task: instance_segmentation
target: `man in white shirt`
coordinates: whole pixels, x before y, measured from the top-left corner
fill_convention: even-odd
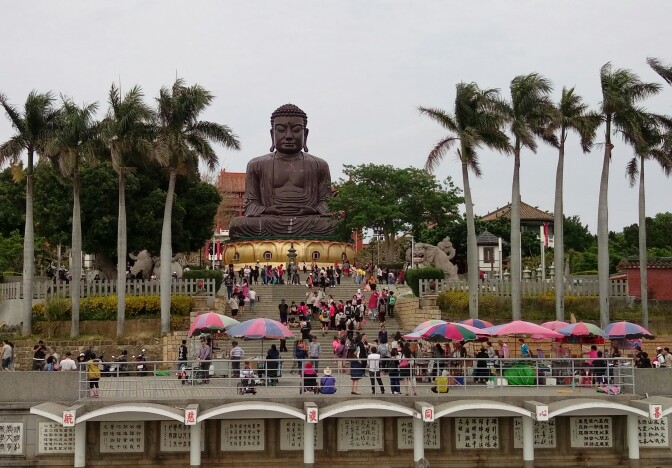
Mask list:
[[[376,393],[376,389],[375,385],[376,380],[380,388],[381,394],[384,394],[385,392],[381,376],[380,365],[381,356],[378,352],[376,347],[371,347],[371,353],[368,355],[367,360],[372,391],[372,395]]]
[[[257,301],[257,294],[252,287],[250,287],[248,293],[249,300],[250,306],[250,310],[253,311],[255,310],[255,305]]]
[[[233,341],[232,344],[233,347],[230,351],[230,359],[232,360],[231,364],[232,364],[233,377],[239,377],[240,373],[240,362],[244,355],[244,350],[239,346],[237,341]]]
[[[60,370],[63,371],[74,371],[78,370],[77,365],[73,359],[71,357],[71,352],[66,352],[66,356],[60,363]]]
[[[4,371],[10,371],[10,367],[12,355],[12,349],[7,340],[3,340],[2,352],[1,350],[2,370]]]

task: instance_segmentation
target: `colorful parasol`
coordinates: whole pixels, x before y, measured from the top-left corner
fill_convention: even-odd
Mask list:
[[[241,338],[248,340],[271,339],[293,339],[294,335],[288,328],[278,321],[266,318],[257,318],[242,322],[226,330],[226,332],[230,337]]]
[[[432,320],[427,320],[421,323],[414,328],[412,333],[422,330],[430,326],[436,325],[438,324],[447,323],[446,321],[437,319],[430,319]]]
[[[604,337],[610,339],[628,339],[626,340],[641,338],[654,339],[655,337],[651,332],[641,326],[640,325],[625,321],[611,323],[605,327],[603,334]]]
[[[188,332],[189,338],[195,334],[216,332],[220,332],[240,323],[239,321],[225,315],[212,312],[206,312],[195,317]]]
[[[561,338],[565,335],[561,334],[549,329],[533,323],[519,320],[506,324],[490,327],[485,330],[491,333],[492,336],[502,336],[525,335],[534,335],[534,338]]]
[[[469,341],[478,339],[476,333],[465,326],[455,323],[447,322],[445,323],[433,325],[418,332],[422,338],[431,341]]]
[[[466,325],[479,329],[483,329],[494,326],[493,325],[493,324],[487,321],[482,320],[478,319],[468,319],[460,322],[460,324],[465,325]]]
[[[556,321],[552,321],[546,322],[541,324],[542,327],[550,329],[555,331],[568,325],[570,324],[568,323],[563,321],[555,320]]]
[[[557,329],[556,331],[561,334],[567,336],[587,337],[592,336],[603,336],[603,330],[594,324],[582,322],[577,323],[569,324],[564,327]]]

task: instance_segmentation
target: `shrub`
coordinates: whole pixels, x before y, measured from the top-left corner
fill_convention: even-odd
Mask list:
[[[112,294],[107,296],[94,296],[81,299],[80,304],[80,320],[116,320],[117,312],[117,296]],[[130,319],[135,318],[154,318],[160,316],[160,296],[126,296],[126,317]],[[69,318],[71,314],[71,299],[54,298],[44,303],[33,305],[33,314],[37,320],[63,320]],[[193,308],[193,300],[191,296],[174,295],[171,299],[171,316],[187,317]],[[61,318],[51,318],[56,316]]]
[[[219,290],[223,281],[223,274],[221,270],[190,270],[183,273],[183,279],[215,279],[215,292]]]
[[[419,296],[419,283],[420,279],[431,279],[440,280],[444,279],[445,275],[442,269],[429,267],[427,268],[407,269],[405,272],[405,281],[411,288],[415,296]]]

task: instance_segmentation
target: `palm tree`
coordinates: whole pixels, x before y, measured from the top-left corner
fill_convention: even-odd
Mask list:
[[[648,58],[647,62],[653,70],[667,82],[667,83],[672,85],[672,66],[666,66],[660,63],[659,59],[653,58]]]
[[[72,240],[72,262],[71,267],[72,279],[70,283],[72,310],[71,338],[79,335],[80,290],[82,267],[81,261],[82,255],[82,243],[80,197],[80,178],[79,173],[80,165],[83,160],[90,162],[102,152],[102,146],[98,136],[99,124],[95,120],[98,104],[94,103],[78,107],[70,98],[62,98],[63,102],[56,124],[56,130],[46,146],[46,155],[56,161],[61,175],[72,179],[73,187]]]
[[[449,131],[449,135],[439,141],[428,155],[425,167],[430,173],[435,168],[454,144],[459,141],[459,147],[456,152],[461,164],[467,226],[467,255],[470,317],[478,319],[478,253],[476,241],[475,222],[469,178],[469,169],[479,178],[481,174],[477,151],[483,145],[495,150],[505,152],[509,151],[509,140],[502,130],[505,120],[506,104],[501,100],[497,89],[488,89],[482,90],[474,83],[459,83],[457,87],[454,110],[452,115],[442,109],[419,107],[420,114],[427,116]]]
[[[641,129],[642,143],[635,145],[635,156],[627,163],[626,172],[631,187],[639,180],[639,197],[638,202],[639,224],[639,252],[640,274],[640,290],[642,310],[642,318],[643,326],[647,329],[649,320],[648,305],[648,293],[646,227],[645,189],[645,160],[652,160],[658,163],[667,177],[672,173],[672,154],[670,150],[672,138],[670,132],[672,125],[672,119],[654,114],[640,113],[634,118],[642,118]],[[668,132],[666,134],[662,132],[663,128]]]
[[[57,113],[53,106],[54,98],[51,93],[39,93],[33,90],[28,96],[22,111],[9,104],[4,94],[0,93],[0,104],[4,109],[16,132],[10,139],[0,145],[0,163],[8,160],[16,163],[25,149],[28,159],[25,171],[26,179],[26,214],[24,236],[23,281],[23,321],[22,332],[24,336],[32,333],[32,312],[34,269],[34,237],[33,214],[33,180],[34,156],[41,153],[52,129]]]
[[[219,160],[210,142],[217,142],[228,148],[240,150],[240,143],[229,127],[217,123],[199,120],[199,116],[211,103],[214,97],[210,92],[198,85],[187,87],[182,79],[177,79],[171,88],[163,87],[157,99],[157,113],[158,123],[155,144],[155,151],[158,159],[166,165],[169,171],[169,181],[164,212],[161,243],[160,259],[161,333],[170,333],[172,234],[171,229],[173,200],[177,175],[197,172],[199,161],[203,161],[210,170],[215,168]]]
[[[559,153],[556,174],[554,217],[554,262],[556,274],[554,281],[556,314],[556,320],[564,321],[564,290],[565,282],[564,273],[565,269],[564,258],[564,209],[563,205],[564,165],[565,143],[570,131],[574,131],[579,134],[581,141],[581,146],[584,153],[590,152],[601,118],[599,114],[590,111],[580,96],[574,93],[574,88],[568,89],[563,87],[561,99],[557,107],[558,111],[557,120],[554,124],[559,132],[558,149]]]
[[[143,100],[144,96],[140,87],[136,86],[132,87],[122,98],[120,90],[113,84],[110,89],[108,96],[109,109],[101,127],[101,132],[103,140],[110,153],[112,164],[118,175],[118,226],[117,249],[117,336],[122,335],[124,331],[125,319],[125,308],[127,241],[125,190],[125,180],[126,174],[137,162],[151,158],[152,153],[153,111]]]
[[[604,152],[598,203],[598,270],[599,292],[600,318],[601,326],[605,327],[609,322],[609,268],[608,193],[609,171],[613,147],[611,138],[613,133],[620,133],[626,144],[644,146],[641,123],[643,119],[634,117],[643,111],[636,106],[640,101],[659,92],[662,86],[654,83],[644,83],[632,71],[624,69],[613,70],[610,63],[606,63],[600,70],[600,80],[603,99],[600,105],[600,110],[605,126],[605,135]]]
[[[558,143],[552,128],[552,122],[556,119],[557,111],[550,97],[552,86],[550,81],[537,73],[514,77],[510,86],[511,97],[510,110],[510,130],[514,141],[512,150],[514,158],[514,166],[512,188],[511,215],[511,277],[512,315],[513,320],[519,320],[521,316],[521,243],[520,220],[520,182],[519,178],[521,149],[527,148],[536,153],[537,147],[536,137],[539,137],[557,147]]]

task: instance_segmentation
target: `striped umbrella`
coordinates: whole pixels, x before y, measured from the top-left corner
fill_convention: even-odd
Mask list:
[[[239,321],[225,315],[212,312],[206,312],[208,313],[201,314],[195,317],[188,332],[189,338],[195,334],[217,332],[225,331],[228,328],[240,323]]]
[[[460,324],[465,325],[467,325],[478,329],[482,329],[486,328],[494,326],[493,325],[493,324],[487,321],[482,320],[478,319],[468,319],[460,322]]]
[[[247,339],[248,340],[271,339],[290,339],[295,338],[293,334],[288,328],[278,321],[266,318],[257,318],[242,322],[226,330],[227,335],[231,337]]]
[[[486,331],[490,332],[492,336],[521,336],[532,335],[535,339],[542,338],[546,339],[555,338],[561,338],[564,336],[550,329],[549,329],[533,323],[520,320],[518,320],[506,324],[489,327]]]
[[[625,321],[611,323],[605,327],[603,335],[605,338],[612,339],[630,339],[641,338],[654,339],[655,337],[651,332],[641,326],[640,325]]]
[[[565,327],[570,324],[567,324],[569,323],[563,321],[555,320],[556,321],[551,321],[543,323],[540,325],[543,327],[556,331],[561,328]]]
[[[421,331],[420,336],[424,339],[431,341],[469,341],[477,339],[477,335],[465,326],[455,323],[448,322],[441,324],[433,325]]]
[[[570,324],[556,330],[557,332],[562,334],[566,336],[577,336],[581,337],[594,336],[603,336],[603,330],[594,324],[582,322]]]
[[[421,323],[413,329],[413,333],[417,331],[422,330],[430,326],[439,324],[443,323],[447,323],[446,321],[437,319],[430,319],[432,320],[427,320]]]

